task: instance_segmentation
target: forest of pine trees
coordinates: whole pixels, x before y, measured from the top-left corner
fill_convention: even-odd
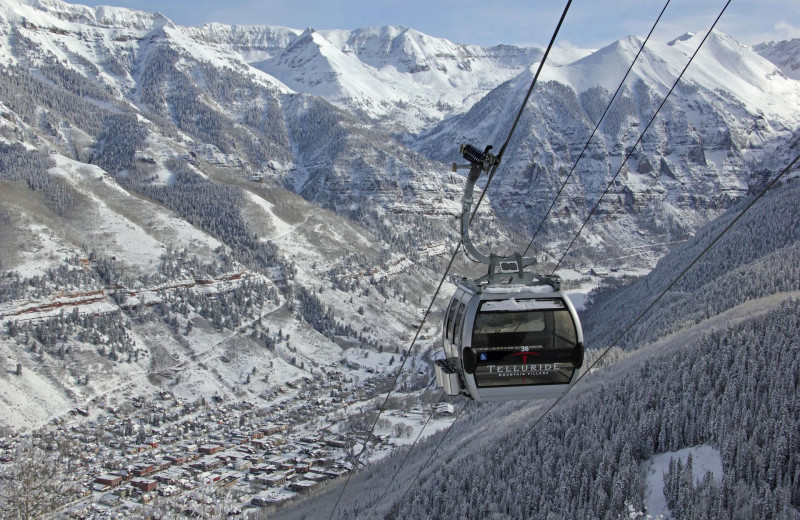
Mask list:
[[[40,351],[62,359],[82,344],[93,345],[97,353],[114,361],[129,362],[138,361],[139,353],[129,331],[132,326],[131,320],[140,324],[161,320],[178,334],[178,315],[185,321],[193,313],[206,318],[215,328],[234,330],[245,320],[254,318],[268,302],[278,302],[279,294],[275,287],[258,278],[246,277],[228,291],[210,296],[185,287],[163,292],[160,301],[151,308],[124,301],[126,292],[130,288],[141,289],[188,276],[190,272],[198,276],[208,275],[215,276],[229,271],[233,265],[227,255],[221,254],[218,261],[203,264],[184,250],[178,251],[168,249],[162,257],[159,271],[134,277],[124,276],[118,263],[111,259],[89,254],[91,269],[85,269],[76,255],[41,275],[22,279],[17,273],[10,273],[0,280],[0,302],[22,299],[43,299],[59,293],[107,289],[110,298],[124,305],[125,313],[121,310],[98,314],[80,313],[76,307],[68,312],[62,310],[57,316],[36,320],[10,319],[2,333],[35,353]]]
[[[467,417],[461,420],[427,471],[385,518],[532,518],[629,518],[632,510],[644,518],[642,463],[654,454],[700,445],[711,445],[722,453],[723,481],[692,481],[684,467],[676,465],[665,477],[667,498],[676,518],[795,519],[800,505],[800,350],[800,300],[789,300],[764,320],[753,320],[712,333],[678,353],[655,356],[628,370],[615,370],[569,401],[569,405],[550,412],[538,426],[531,426],[537,413],[520,416],[521,404],[468,406]],[[367,514],[397,464],[394,460],[368,471],[357,498],[337,514],[340,519]],[[429,455],[433,441],[418,449],[418,465]],[[329,511],[331,506],[320,502],[317,511]],[[464,446],[467,441],[469,449],[447,449],[447,445]],[[399,496],[409,483],[397,484]],[[507,423],[503,418],[517,414],[518,419]]]
[[[707,477],[694,481],[686,464],[674,461],[665,475],[665,497],[675,519],[795,519],[800,509],[800,302],[787,293],[800,289],[796,272],[798,261],[798,183],[790,183],[770,194],[731,230],[679,285],[669,304],[659,305],[626,345],[639,348],[663,335],[761,296],[783,292],[785,301],[762,317],[745,319],[699,336],[676,350],[662,352],[644,349],[589,376],[537,425],[535,421],[550,403],[470,403],[426,468],[422,467],[444,434],[438,433],[418,446],[404,467],[399,467],[403,452],[353,478],[354,491],[348,490],[335,518],[367,516],[397,469],[402,470],[383,503],[378,503],[376,516],[392,520],[419,518],[528,518],[533,519],[576,518],[595,519],[646,518],[644,464],[654,455],[704,445],[720,451],[723,473],[720,481]],[[733,216],[728,215],[700,231],[697,238],[666,257],[650,275],[616,291],[602,291],[584,316],[592,330],[590,349],[608,345],[621,326],[625,325],[712,239]],[[337,487],[285,515],[330,513]],[[734,247],[745,242],[749,248]]]
[[[718,243],[665,296],[620,342],[620,346],[629,349],[638,347],[689,324],[694,324],[749,300],[780,292],[800,290],[800,205],[800,183],[791,181],[759,202],[759,209],[747,213],[728,233],[725,240]],[[651,274],[621,290],[600,291],[593,293],[592,305],[604,312],[591,312],[582,317],[586,344],[599,347],[615,338],[719,233],[741,209],[747,199],[702,229],[685,245],[665,256]]]

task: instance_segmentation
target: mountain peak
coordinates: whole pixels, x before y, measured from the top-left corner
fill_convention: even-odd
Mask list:
[[[674,46],[676,43],[681,42],[687,41],[694,37],[696,33],[689,32],[687,32],[670,41],[667,45],[672,46]]]
[[[61,0],[3,0],[0,4],[0,10],[7,15],[10,20],[24,19],[36,25],[47,26],[70,24],[77,24],[92,27],[123,27],[138,30],[157,30],[165,27],[176,28],[177,26],[163,14],[136,10],[122,7],[104,6],[89,7],[84,5],[67,3]]]
[[[685,32],[673,40],[672,40],[666,44],[670,46],[671,47],[674,45],[679,42],[683,42],[688,41],[695,37],[693,32]]]

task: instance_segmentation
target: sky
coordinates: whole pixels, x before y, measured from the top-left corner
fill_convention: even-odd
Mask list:
[[[302,29],[351,29],[374,26],[404,26],[458,43],[485,45],[507,44],[529,46],[547,46],[566,2],[549,0],[500,0],[493,2],[473,0],[290,0],[89,0],[68,2],[86,5],[112,5],[153,12],[158,11],[180,25],[200,25],[210,22],[240,25],[274,25]],[[574,0],[555,44],[562,47],[599,48],[628,35],[646,35],[664,5],[665,0]],[[732,0],[717,28],[745,44],[800,38],[800,2],[796,0]],[[687,32],[705,32],[725,4],[725,0],[671,0],[655,34],[656,39],[667,41]]]

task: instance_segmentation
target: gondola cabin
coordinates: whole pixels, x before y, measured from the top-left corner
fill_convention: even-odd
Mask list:
[[[561,397],[576,382],[584,357],[583,337],[579,318],[568,297],[560,290],[561,280],[558,276],[543,276],[524,269],[537,263],[536,257],[526,257],[519,253],[503,256],[481,253],[470,240],[469,227],[473,217],[471,210],[475,183],[481,174],[497,167],[500,159],[491,153],[491,145],[482,151],[470,145],[462,145],[460,150],[470,169],[462,198],[461,229],[461,243],[468,258],[488,266],[487,274],[473,281],[465,278],[456,281],[456,289],[446,312],[443,325],[445,358],[435,361],[436,381],[448,395],[468,395],[477,401],[496,401]],[[460,167],[453,164],[453,171]]]
[[[506,400],[552,398],[561,396],[574,384],[583,361],[584,349],[582,332],[578,316],[568,297],[561,291],[558,277],[543,277],[532,282],[516,284],[490,283],[479,285],[465,278],[456,282],[457,287],[446,312],[443,325],[445,359],[437,361],[435,365],[437,381],[448,395],[468,395],[477,401],[501,401]]]

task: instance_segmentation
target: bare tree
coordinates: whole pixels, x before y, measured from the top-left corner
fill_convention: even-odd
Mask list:
[[[64,469],[59,462],[56,454],[45,451],[28,440],[24,440],[18,445],[14,454],[14,462],[5,467],[0,479],[0,516],[6,519],[15,519],[26,520],[39,518],[61,506],[75,495],[73,483],[66,480]]]

